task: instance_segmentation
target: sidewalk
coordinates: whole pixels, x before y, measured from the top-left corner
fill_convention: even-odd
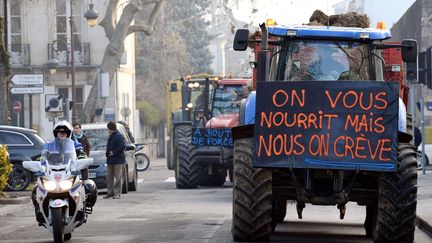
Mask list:
[[[418,183],[417,200],[417,212],[416,225],[425,232],[432,238],[432,165],[426,167],[426,172],[427,173],[423,174],[422,170],[418,170],[418,178],[417,185]]]

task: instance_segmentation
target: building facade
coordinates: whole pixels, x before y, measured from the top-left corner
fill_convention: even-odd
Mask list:
[[[91,27],[87,25],[84,14],[89,8],[90,0],[39,0],[35,1],[21,0],[7,0],[7,44],[13,74],[10,86],[11,93],[9,97],[11,114],[11,124],[38,130],[44,139],[52,137],[52,131],[53,123],[58,119],[65,119],[72,122],[72,112],[69,108],[70,100],[75,103],[75,117],[77,121],[84,121],[84,106],[94,82],[98,88],[98,100],[106,99],[105,107],[97,107],[94,122],[105,122],[109,120],[126,120],[133,130],[135,118],[135,57],[134,34],[129,35],[125,41],[125,49],[111,84],[101,72],[99,68],[104,56],[105,49],[109,42],[102,27],[98,25]],[[99,22],[103,19],[109,0],[93,1],[95,10],[99,12]],[[50,112],[57,109],[49,109],[49,98],[61,94],[59,112]],[[117,10],[117,17],[120,17],[125,1],[121,1]],[[73,94],[71,89],[75,86],[75,100],[72,100]],[[72,70],[71,60],[73,55],[75,69]],[[72,37],[74,42],[73,49],[71,43]]]

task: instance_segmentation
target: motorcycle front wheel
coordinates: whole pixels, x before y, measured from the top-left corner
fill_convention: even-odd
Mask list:
[[[51,210],[52,216],[53,234],[54,242],[57,243],[63,243],[64,223],[63,218],[63,213],[62,208],[52,208]]]
[[[135,155],[135,159],[137,166],[137,170],[141,172],[147,170],[150,164],[150,161],[147,155],[143,154],[144,153],[140,153]]]

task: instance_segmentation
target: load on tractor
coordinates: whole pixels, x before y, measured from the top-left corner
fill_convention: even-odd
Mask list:
[[[232,234],[235,241],[268,241],[277,224],[283,222],[286,214],[288,200],[296,202],[298,218],[302,219],[302,213],[307,204],[337,206],[340,218],[344,218],[347,202],[354,202],[366,208],[364,225],[366,234],[376,242],[413,242],[415,226],[417,189],[416,150],[412,143],[412,127],[410,115],[406,114],[407,94],[404,79],[388,80],[402,75],[388,75],[397,69],[388,70],[385,57],[398,65],[396,55],[404,62],[415,62],[417,57],[417,45],[415,40],[404,40],[400,43],[385,43],[392,35],[384,28],[373,29],[361,27],[319,26],[306,25],[289,27],[277,25],[272,20],[260,26],[260,31],[251,38],[247,29],[237,29],[234,41],[234,50],[243,51],[258,44],[256,56],[256,89],[241,103],[239,126],[232,129],[234,144],[233,212]]]
[[[238,125],[238,118],[240,102],[245,96],[246,86],[250,83],[250,79],[238,78],[221,78],[213,76],[198,77],[181,79],[181,95],[182,105],[180,109],[174,111],[171,116],[169,149],[168,164],[169,169],[175,170],[176,187],[180,189],[191,188],[195,188],[199,185],[208,186],[220,186],[224,184],[228,170],[232,173],[233,158],[232,153],[233,149],[233,145],[231,133],[231,128]]]

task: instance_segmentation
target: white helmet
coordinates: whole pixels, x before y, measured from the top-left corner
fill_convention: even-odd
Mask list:
[[[56,136],[57,138],[57,132],[59,131],[66,132],[68,138],[71,138],[72,133],[73,129],[72,125],[68,122],[65,120],[60,120],[62,121],[58,121],[54,126],[53,133],[55,138]]]

